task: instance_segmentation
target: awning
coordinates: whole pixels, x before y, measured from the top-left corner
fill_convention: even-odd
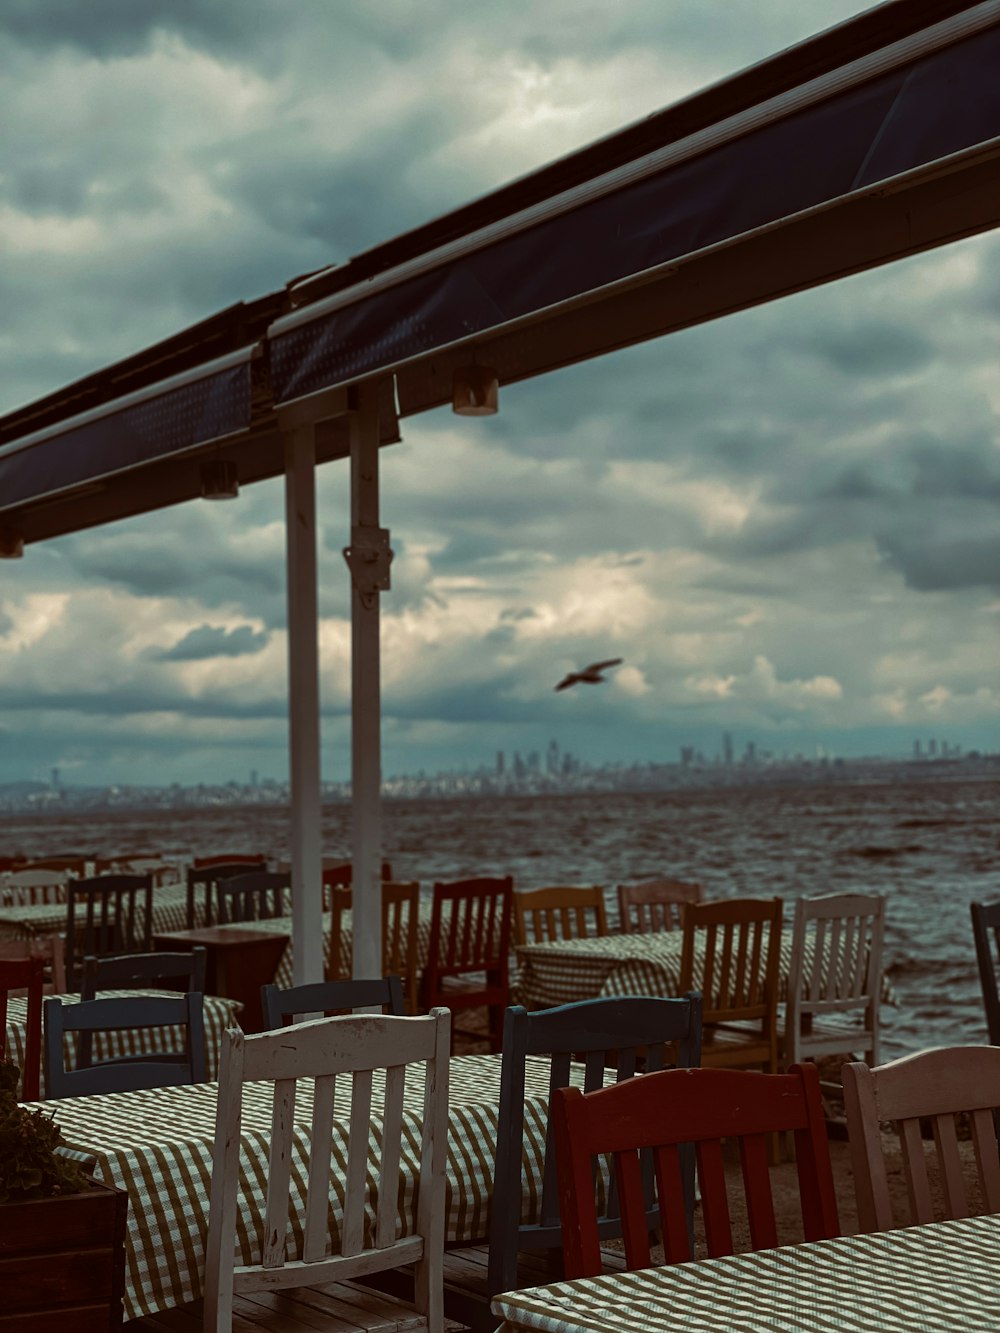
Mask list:
[[[990,0],[655,151],[614,171],[279,318],[268,331],[275,402],[283,403],[394,371],[403,416],[448,401],[453,367],[469,359],[469,345],[507,381],[517,380],[995,226],[1000,219],[1000,5]]]

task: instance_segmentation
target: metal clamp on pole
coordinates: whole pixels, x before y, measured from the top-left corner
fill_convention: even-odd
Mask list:
[[[365,526],[354,526],[352,530],[351,545],[343,548],[343,555],[350,569],[353,585],[365,605],[370,606],[376,593],[390,589],[390,566],[394,555],[389,544],[390,534],[388,529]]]

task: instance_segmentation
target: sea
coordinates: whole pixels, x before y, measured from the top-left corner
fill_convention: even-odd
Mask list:
[[[604,884],[612,908],[618,882],[661,875],[701,881],[707,896],[797,896],[854,891],[883,894],[887,899],[886,963],[895,1001],[881,1010],[886,1059],[934,1045],[983,1042],[986,1030],[970,924],[969,903],[1000,899],[1000,779],[958,779],[903,782],[728,787],[696,791],[586,793],[454,799],[390,800],[384,804],[383,854],[397,879],[418,879],[429,894],[433,882],[477,875],[512,874],[516,888]],[[17,852],[36,857],[72,852],[104,857],[151,855],[181,861],[203,854],[257,852],[284,859],[289,853],[289,813],[286,806],[0,814],[0,856]],[[324,854],[350,859],[350,806],[342,803],[322,809]]]

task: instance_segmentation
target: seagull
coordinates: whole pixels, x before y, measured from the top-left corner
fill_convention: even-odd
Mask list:
[[[606,679],[601,673],[607,669],[619,665],[624,659],[616,658],[591,664],[579,672],[569,672],[563,680],[553,688],[557,691],[562,690],[578,683],[601,683]]]

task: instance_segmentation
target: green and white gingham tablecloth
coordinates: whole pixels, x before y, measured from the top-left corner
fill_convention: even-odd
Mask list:
[[[293,986],[292,916],[267,920],[243,922],[236,928],[259,931],[263,933],[288,932],[289,940],[274,980],[279,987],[286,988]],[[343,913],[342,922],[340,957],[340,976],[351,976],[351,912]],[[418,916],[417,937],[417,970],[422,972],[426,963],[429,948],[430,928],[430,916],[422,913]],[[323,914],[324,958],[324,970],[329,971],[329,954],[331,939],[331,913],[327,912]]]
[[[679,995],[683,932],[679,930],[640,934],[624,934],[528,944],[517,947],[520,1002],[531,1010],[605,996],[647,995],[670,997]],[[785,1000],[791,960],[792,932],[782,933],[779,966],[779,1001]],[[882,1000],[891,1004],[894,998],[891,985],[883,978]],[[699,958],[696,944],[694,988],[699,989]],[[806,970],[811,966],[811,940],[806,947]]]
[[[183,1040],[181,1028],[171,1026],[142,1029],[124,1029],[95,1034],[92,1058],[96,1061],[162,1050],[177,1050]],[[206,1072],[212,1078],[217,1077],[222,1034],[229,1027],[238,1026],[238,1015],[242,1006],[235,1000],[205,995],[203,1004],[206,1056]],[[9,997],[6,1030],[7,1054],[19,1065],[23,1065],[26,1033],[27,1000],[22,997]],[[178,997],[178,991],[147,990],[98,992],[99,998],[145,996]],[[67,1035],[64,1042],[65,1058],[68,1068],[73,1066],[76,1039]],[[77,1004],[80,998],[77,993],[57,996],[65,1004]],[[41,1090],[44,1097],[44,1070]]]
[[[848,1333],[979,1333],[1000,1329],[1000,1216],[994,1215],[784,1247],[748,1254],[569,1281],[507,1293],[493,1300],[493,1312],[503,1320],[499,1333],[793,1333]]]
[[[218,1086],[213,1083],[63,1100],[39,1105],[54,1114],[73,1153],[93,1163],[96,1178],[129,1191],[129,1218],[126,1245],[125,1318],[133,1318],[168,1309],[201,1295]],[[462,1056],[450,1060],[450,1113],[446,1197],[446,1241],[473,1242],[487,1237],[498,1116],[500,1056]],[[271,1084],[250,1084],[245,1088],[237,1249],[242,1263],[251,1261],[250,1237],[262,1234],[268,1147],[271,1134]],[[523,1218],[533,1217],[540,1199],[549,1069],[547,1059],[529,1059],[526,1078]],[[400,1167],[399,1224],[401,1235],[413,1226],[415,1185],[419,1174],[419,1127],[423,1106],[422,1066],[407,1072],[404,1127]],[[351,1086],[348,1075],[337,1079],[331,1185],[333,1226],[341,1222],[348,1146]],[[294,1110],[302,1131],[295,1136],[292,1165],[292,1231],[299,1242],[304,1218],[304,1167],[310,1131],[311,1087],[305,1079]],[[376,1073],[371,1127],[373,1152],[381,1131],[379,1110],[384,1084]],[[374,1196],[377,1180],[370,1174],[367,1186]]]
[[[0,938],[29,939],[39,935],[65,934],[67,922],[67,906],[64,902],[16,907],[6,906],[0,907]],[[187,901],[186,886],[182,884],[171,884],[153,888],[153,934],[185,929],[187,925]],[[196,901],[196,925],[203,925],[204,904]],[[137,903],[141,910],[141,895]]]

